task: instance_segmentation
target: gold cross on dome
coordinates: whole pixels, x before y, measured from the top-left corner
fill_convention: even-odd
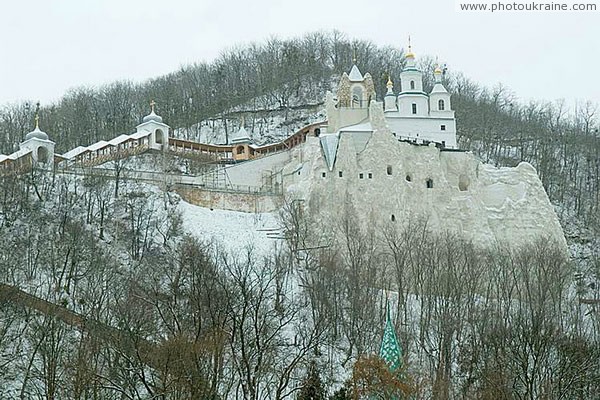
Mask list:
[[[35,128],[38,129],[39,129],[39,116],[37,112],[36,113],[34,120],[35,118]]]
[[[154,112],[154,108],[156,104],[154,100],[151,100],[150,104],[151,108],[151,112]]]

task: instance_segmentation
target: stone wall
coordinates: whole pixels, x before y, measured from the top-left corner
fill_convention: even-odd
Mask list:
[[[181,196],[188,203],[207,208],[212,208],[236,211],[252,213],[263,212],[273,212],[278,210],[281,206],[283,201],[282,196],[250,193],[237,193],[209,190],[180,185],[174,185],[173,190]]]

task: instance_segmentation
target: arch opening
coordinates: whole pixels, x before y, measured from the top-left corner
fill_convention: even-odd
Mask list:
[[[37,162],[42,163],[47,163],[49,158],[48,155],[49,155],[48,151],[45,147],[41,146],[39,148],[38,146],[36,153],[37,158]]]

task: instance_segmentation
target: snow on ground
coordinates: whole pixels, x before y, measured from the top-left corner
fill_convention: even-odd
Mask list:
[[[214,242],[230,253],[235,254],[245,250],[248,246],[252,246],[257,255],[265,256],[274,252],[276,247],[282,244],[283,240],[270,238],[269,236],[275,236],[279,237],[280,227],[277,215],[272,213],[249,213],[205,208],[193,205],[181,200],[178,207],[182,215],[183,227],[185,231],[200,239]]]

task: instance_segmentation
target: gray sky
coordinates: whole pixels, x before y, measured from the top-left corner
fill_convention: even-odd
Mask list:
[[[94,86],[120,79],[139,81],[173,71],[183,64],[214,59],[222,50],[237,44],[264,40],[270,36],[293,37],[310,31],[339,29],[350,36],[403,47],[410,33],[415,54],[437,56],[453,70],[461,71],[474,80],[489,86],[502,82],[516,93],[523,102],[532,99],[551,100],[563,98],[572,104],[577,100],[591,100],[600,103],[600,82],[597,77],[600,64],[600,12],[520,13],[468,13],[455,11],[455,0],[332,1],[328,0],[276,1],[258,0],[233,1],[181,0],[4,0],[0,12],[0,104],[28,99],[46,102],[56,100],[69,88],[82,85]]]

